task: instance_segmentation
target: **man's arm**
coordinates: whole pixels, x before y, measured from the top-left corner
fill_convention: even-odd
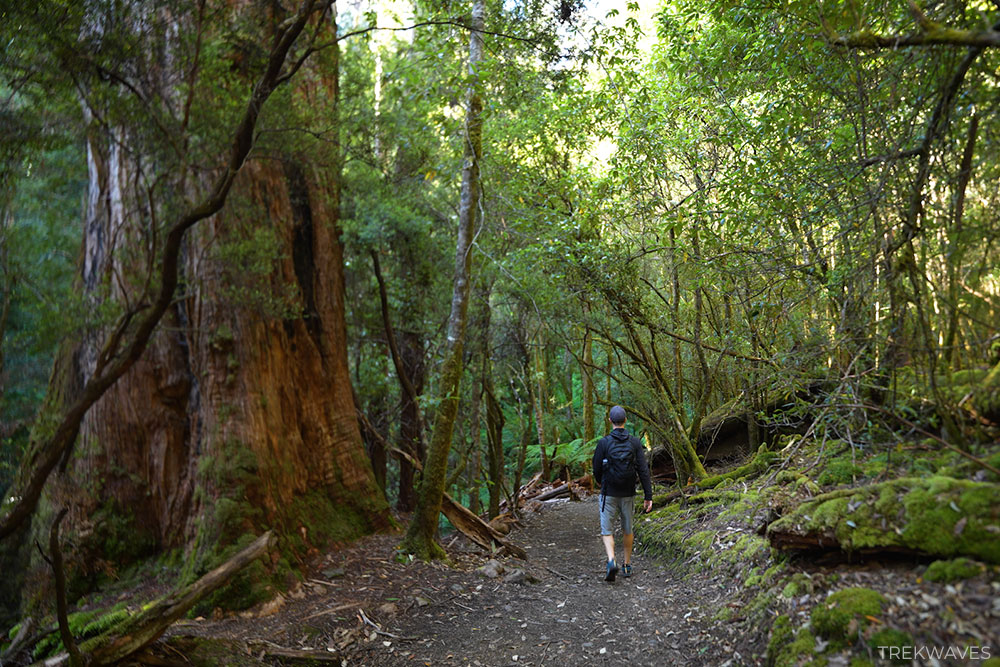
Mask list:
[[[645,501],[652,501],[653,496],[652,492],[650,470],[647,464],[645,454],[645,450],[641,443],[637,438],[635,443],[636,449],[638,472],[643,489]]]
[[[603,472],[603,466],[602,462],[605,457],[604,449],[604,441],[603,439],[598,442],[596,447],[592,462],[593,474],[595,483],[600,486]]]

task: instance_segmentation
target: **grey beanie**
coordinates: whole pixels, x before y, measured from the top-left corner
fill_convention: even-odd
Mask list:
[[[626,411],[620,406],[615,405],[611,408],[609,412],[609,417],[610,421],[614,424],[623,424],[626,420]]]

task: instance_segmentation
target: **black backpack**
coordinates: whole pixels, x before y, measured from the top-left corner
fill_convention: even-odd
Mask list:
[[[637,469],[633,444],[631,440],[622,441],[613,438],[606,451],[606,457],[603,462],[602,479],[602,512],[604,508],[604,500],[606,496],[606,490],[611,486],[621,487],[635,484]]]

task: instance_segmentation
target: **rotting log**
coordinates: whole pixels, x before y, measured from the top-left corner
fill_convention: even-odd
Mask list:
[[[109,634],[122,632],[123,626],[118,626],[109,631],[108,635],[90,640],[80,648],[86,650],[88,646],[98,646],[89,652],[90,665],[109,664],[123,659],[144,648],[160,637],[168,627],[183,616],[199,601],[224,585],[231,577],[258,558],[266,554],[273,539],[273,533],[269,530],[230,559],[188,586],[167,596],[124,625],[124,633],[105,641]]]
[[[992,563],[1000,563],[1000,485],[937,476],[929,478],[901,478],[857,488],[841,489],[805,501],[767,527],[766,534],[773,548],[791,552],[817,552],[842,551],[850,555],[907,554],[941,557],[968,556]]]
[[[442,500],[442,512],[457,529],[482,548],[490,550],[494,547],[499,547],[511,555],[523,560],[527,560],[527,553],[520,547],[505,539],[504,535],[489,524],[445,493]]]

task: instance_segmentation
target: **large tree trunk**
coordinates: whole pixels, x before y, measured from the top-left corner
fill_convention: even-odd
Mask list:
[[[163,317],[166,327],[152,338],[144,355],[88,412],[82,422],[73,462],[47,494],[47,505],[69,503],[78,546],[72,571],[79,575],[109,563],[115,567],[163,548],[185,547],[190,578],[207,571],[230,555],[250,535],[270,526],[302,549],[385,527],[389,522],[386,505],[363,449],[348,374],[341,247],[338,226],[338,160],[324,156],[315,167],[309,152],[245,164],[232,188],[230,206],[195,229],[182,251],[182,293]],[[123,136],[94,130],[87,141],[90,184],[83,246],[82,289],[96,304],[109,296],[129,302],[141,295],[142,279],[132,266],[156,231],[137,186],[139,167],[122,147]],[[54,376],[53,394],[73,396],[99,368],[101,353],[96,335],[65,351]],[[298,97],[336,100],[337,53],[330,49],[322,71]],[[266,269],[255,272],[242,262],[239,249],[264,245]],[[266,580],[255,577],[256,591],[240,601],[248,603],[269,594]]]
[[[482,136],[482,101],[479,88],[478,69],[483,59],[484,0],[474,0],[470,22],[469,68],[471,80],[468,91],[468,102],[465,129],[465,148],[452,300],[448,324],[446,349],[439,389],[440,401],[422,477],[416,507],[401,548],[423,559],[442,557],[445,553],[435,541],[446,481],[447,466],[453,430],[458,410],[459,391],[463,367],[463,355],[470,287],[471,246],[474,232],[481,208],[480,168]]]

